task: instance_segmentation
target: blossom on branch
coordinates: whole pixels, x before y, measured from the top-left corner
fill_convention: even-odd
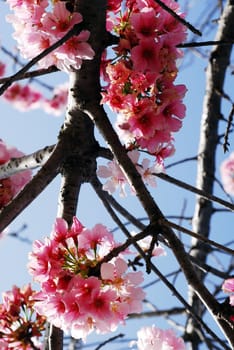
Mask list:
[[[152,241],[152,237],[148,236],[138,241],[138,244],[140,247],[144,252],[148,252],[151,248]],[[152,248],[152,250],[151,254],[153,257],[166,256],[167,254],[164,248],[159,244],[156,244],[156,242]],[[134,233],[133,233],[134,235],[136,234]]]
[[[186,38],[186,28],[178,21],[153,0],[127,0],[126,9],[117,16],[107,12],[107,18],[113,25],[108,29],[120,37],[119,44],[113,48],[115,55],[114,60],[106,62],[106,73],[103,77],[107,84],[103,87],[102,102],[109,104],[112,109],[118,113],[117,122],[117,132],[127,148],[140,147],[147,150],[161,161],[173,153],[173,133],[178,131],[182,125],[182,120],[185,115],[185,107],[182,102],[186,89],[184,85],[176,85],[175,81],[178,72],[177,61],[183,54],[176,46]],[[179,5],[171,0],[162,1],[175,12],[179,13]]]
[[[32,298],[35,291],[34,292],[29,284],[22,288],[15,286],[9,291],[3,293],[2,296],[3,301],[0,305],[0,349],[5,350],[11,349],[24,350],[38,349],[43,345],[39,342],[45,328],[46,319],[34,311]]]
[[[234,195],[234,152],[232,152],[229,157],[222,162],[220,168],[221,177],[224,188],[224,189],[228,194],[233,195]]]
[[[0,208],[1,208],[9,203],[18,193],[30,180],[32,175],[32,173],[29,169],[24,171],[20,172],[13,175],[7,178],[1,179],[0,180]],[[23,156],[24,154],[20,151],[13,147],[8,147],[1,139],[0,141],[0,165],[3,164],[7,163],[11,158],[17,158]]]
[[[229,278],[225,280],[222,286],[222,289],[224,293],[228,293],[230,295],[229,298],[230,310],[228,310],[228,312],[227,319],[228,317],[230,321],[234,322],[234,278]],[[225,311],[227,314],[227,307],[225,307]]]
[[[29,256],[28,268],[35,281],[39,282],[41,286],[41,291],[34,295],[34,308],[40,314],[46,316],[48,321],[66,332],[71,332],[72,337],[85,339],[88,334],[95,330],[98,334],[113,331],[124,322],[129,313],[141,312],[143,298],[145,294],[139,285],[143,280],[142,272],[127,272],[128,266],[121,255],[102,263],[102,259],[117,245],[111,233],[101,224],[95,225],[93,229],[87,229],[74,217],[72,225],[70,229],[65,221],[59,217],[56,221],[50,237],[45,238],[44,242],[36,240],[33,245],[33,249]]]
[[[234,306],[234,278],[230,278],[226,280],[225,280],[222,286],[222,290],[226,293],[229,293],[230,295],[229,300],[230,298],[230,305]],[[234,321],[234,316],[233,319]]]
[[[78,13],[72,13],[67,10],[65,2],[61,1],[52,2],[52,8],[46,0],[40,1],[23,1],[7,0],[8,4],[13,12],[13,14],[7,16],[8,21],[12,24],[15,30],[13,36],[17,41],[19,50],[24,58],[31,59],[35,57],[63,37],[68,31],[72,29],[74,25],[82,22],[82,16]],[[80,69],[83,59],[89,60],[94,58],[94,52],[87,42],[90,33],[86,30],[81,32],[78,36],[68,39],[68,41],[40,60],[38,64],[42,69],[54,65],[60,69],[68,72],[74,69]]]
[[[68,99],[68,83],[63,84],[59,85],[54,89],[52,98],[47,98],[42,101],[42,108],[48,113],[50,113],[56,116],[58,116],[65,112],[66,107]]]
[[[154,325],[150,326],[141,328],[137,333],[138,339],[137,341],[132,341],[129,346],[137,345],[138,350],[185,350],[185,345],[183,339],[181,338],[176,337],[176,335],[173,330],[163,330],[158,328]]]
[[[107,191],[109,194],[113,194],[119,188],[121,198],[126,196],[126,191],[125,189],[126,185],[130,185],[131,190],[134,195],[135,192],[128,180],[115,159],[113,161],[109,161],[106,166],[102,165],[98,166],[97,175],[108,180],[103,184],[103,189]],[[140,152],[136,150],[128,151],[128,156],[136,167],[137,170],[140,175],[145,183],[151,185],[152,187],[156,187],[156,182],[154,174],[164,172],[164,168],[162,163],[156,161],[153,165],[150,164],[150,160],[145,158],[140,162]]]
[[[4,76],[5,72],[6,66],[3,62],[0,61],[0,77]]]
[[[18,83],[15,83],[9,87],[3,95],[3,98],[12,105],[21,111],[26,111],[40,107],[41,102],[43,98],[41,93],[33,88],[29,85],[24,86]]]

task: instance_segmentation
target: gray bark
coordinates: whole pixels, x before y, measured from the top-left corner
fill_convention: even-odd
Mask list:
[[[223,46],[217,46],[211,51],[209,63],[207,68],[206,79],[206,92],[203,105],[203,112],[201,120],[200,139],[198,152],[197,173],[196,187],[203,191],[209,195],[213,194],[215,167],[215,159],[217,146],[219,141],[218,134],[219,123],[221,116],[221,104],[222,98],[221,93],[223,90],[225,75],[229,63],[232,47],[230,44]],[[201,233],[207,238],[210,233],[210,227],[213,211],[213,207],[212,202],[201,196],[197,196],[193,219],[192,230]],[[234,37],[234,0],[229,0],[226,5],[220,20],[217,34],[215,40],[220,41],[224,41]],[[209,250],[205,244],[193,237],[191,244],[191,256],[202,263],[206,262]],[[193,318],[189,318],[186,331],[187,336],[190,340],[190,349],[197,350],[201,341],[196,331],[197,325]],[[200,317],[202,317],[204,310],[204,304],[198,299],[194,289],[189,287],[189,302]],[[201,281],[205,279],[205,273],[201,271],[196,271]]]

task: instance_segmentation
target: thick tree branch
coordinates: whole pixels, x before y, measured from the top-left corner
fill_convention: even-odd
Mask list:
[[[6,178],[12,175],[25,170],[31,169],[31,170],[41,166],[44,165],[49,158],[51,154],[55,147],[55,145],[51,145],[53,146],[48,146],[44,148],[29,155],[27,155],[17,158],[13,158],[11,159],[6,163],[0,166],[0,179]]]
[[[223,85],[227,67],[228,67],[232,48],[232,44],[223,46],[217,46],[211,51],[210,60],[207,70],[206,93],[203,106],[203,113],[201,123],[200,142],[198,152],[197,183],[196,187],[200,189],[209,195],[213,195],[213,189],[215,169],[215,158],[216,148],[219,140],[218,135],[218,127],[221,114],[221,103],[222,97],[216,91],[223,91]],[[213,212],[212,202],[208,201],[204,197],[198,196],[193,221],[193,226],[192,230],[195,232],[202,232],[206,238],[210,232],[210,223]],[[226,41],[234,38],[234,28],[233,24],[234,18],[234,0],[228,0],[219,23],[219,28],[215,40],[218,41]],[[197,259],[203,262],[206,262],[207,252],[197,238],[192,239],[192,249],[191,254]],[[198,314],[202,315],[204,307],[197,298],[193,289],[190,289],[189,296],[189,301]],[[191,348],[194,350],[198,349],[199,341],[198,337],[193,338],[192,334],[195,334],[196,325],[192,319],[188,323],[187,332],[192,336]],[[199,274],[201,281],[204,277],[204,273],[200,272]]]
[[[196,292],[199,297],[207,308],[211,313],[233,346],[234,344],[234,337],[233,332],[227,324],[223,321],[218,319],[217,314],[220,310],[219,305],[203,284],[202,284],[195,271],[193,266],[188,258],[183,246],[172,230],[167,226],[163,225],[160,219],[166,220],[146,188],[139,174],[127,155],[117,136],[102,107],[94,100],[90,100],[85,93],[81,90],[79,105],[91,118],[105,139],[129,181],[134,188],[139,199],[142,205],[149,217],[150,221],[154,226],[154,235],[162,233],[173,251],[186,277],[188,282]]]
[[[0,231],[3,231],[23,210],[39,195],[56,176],[59,172],[59,167],[62,160],[64,156],[62,151],[63,147],[63,143],[58,143],[50,157],[44,165],[33,178],[16,197],[5,207],[4,207],[0,213]]]
[[[70,73],[69,78],[69,91],[67,112],[65,121],[59,137],[64,143],[64,147],[63,151],[66,156],[60,166],[60,171],[62,175],[62,180],[59,199],[58,216],[63,218],[71,225],[73,217],[76,213],[79,193],[82,184],[89,181],[96,173],[96,163],[97,153],[99,146],[94,137],[94,125],[79,107],[78,101],[79,91],[79,84],[84,84],[87,88],[87,82],[86,77],[90,75],[97,78],[99,74],[98,64],[102,50],[96,44],[92,46],[98,54],[96,59],[89,64],[84,63],[79,71]],[[105,14],[105,2],[96,1],[96,4],[91,4],[86,1],[81,1],[75,4],[76,8],[83,16],[85,24],[91,33],[91,45],[94,39],[99,44],[101,39],[92,37],[98,35],[99,29],[105,28],[104,24]],[[54,326],[50,326],[51,334],[48,340],[49,350],[63,350],[63,332]],[[91,92],[98,90],[98,85],[92,88]],[[96,32],[92,31],[91,25],[96,27]],[[101,22],[101,27],[97,24]],[[97,22],[93,19],[96,18]]]

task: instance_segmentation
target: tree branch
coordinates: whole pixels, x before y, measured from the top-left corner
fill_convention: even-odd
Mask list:
[[[180,16],[176,13],[162,1],[160,0],[153,0],[157,3],[166,11],[177,20],[183,24],[190,30],[195,34],[201,36],[202,36],[202,33],[187,21],[182,17]]]
[[[29,155],[27,155],[17,158],[13,158],[11,159],[6,163],[0,166],[0,179],[6,178],[12,175],[25,170],[31,169],[31,170],[43,165],[46,163],[55,147],[55,145],[51,145],[53,146],[48,146],[44,148]]]
[[[59,47],[69,39],[73,36],[79,34],[83,28],[83,23],[78,23],[80,24],[75,24],[72,29],[69,30],[63,37],[46,49],[41,53],[35,57],[21,69],[15,74],[11,77],[11,79],[4,83],[0,88],[0,95],[1,95],[6,91],[8,87],[10,87],[13,82],[22,78],[27,71],[33,66],[50,53],[52,52]]]
[[[234,211],[234,204],[233,204],[222,199],[209,193],[208,193],[201,189],[195,187],[186,183],[167,174],[161,173],[156,173],[152,175],[154,175],[164,180],[174,184],[191,192],[198,194],[204,198],[217,203],[221,204],[221,205]]]
[[[198,152],[197,183],[196,187],[209,195],[213,195],[213,191],[215,168],[215,160],[216,148],[219,141],[218,132],[218,125],[220,120],[221,110],[221,103],[222,97],[216,91],[223,91],[223,87],[226,70],[229,64],[232,47],[231,43],[230,45],[216,46],[211,52],[210,61],[206,71],[207,72],[206,93],[203,106],[203,113],[201,123],[200,142]],[[196,232],[200,232],[207,238],[210,232],[210,222],[213,212],[212,202],[208,201],[203,196],[198,196],[195,208],[192,231]],[[234,4],[233,0],[228,0],[226,4],[219,23],[219,28],[215,40],[218,41],[226,41],[234,37],[234,29],[233,25],[234,17]],[[191,253],[196,259],[205,263],[207,256],[207,252],[203,245],[196,237],[192,239]],[[202,315],[204,307],[196,296],[196,291],[192,288],[189,292],[189,301],[198,314]],[[195,333],[196,325],[192,319],[188,320],[187,333],[191,335]],[[195,336],[191,344],[193,350],[198,349],[200,339]],[[204,277],[204,273],[200,271],[199,276],[202,281]]]

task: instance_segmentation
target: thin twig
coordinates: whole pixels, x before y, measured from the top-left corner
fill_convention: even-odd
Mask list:
[[[14,81],[17,81],[27,79],[31,79],[40,76],[46,75],[59,71],[59,69],[55,66],[51,66],[47,68],[38,69],[33,71],[27,72],[25,72],[22,76],[16,77],[15,76]],[[8,76],[10,77],[5,77],[0,79],[0,84],[3,84],[9,82],[7,81],[12,81],[12,76]],[[46,86],[48,88],[52,88],[47,85]],[[41,85],[41,82],[40,83]],[[44,84],[43,85],[44,87]]]
[[[192,256],[190,256],[191,261],[200,269],[204,272],[209,273],[207,272],[211,273],[216,276],[222,279],[223,280],[228,278],[229,276],[230,275],[226,272],[221,271],[205,263],[203,263],[194,257]]]
[[[195,314],[190,306],[177,290],[165,277],[156,267],[151,261],[148,257],[148,256],[137,243],[136,240],[136,236],[133,237],[129,232],[121,221],[117,216],[109,204],[106,200],[106,198],[102,198],[104,204],[113,219],[127,237],[129,242],[132,241],[132,243],[140,255],[150,267],[153,272],[160,277],[160,278],[178,299],[186,308],[190,313],[192,317],[194,317],[199,324],[203,326],[206,331],[213,336],[213,338],[217,340],[217,342],[218,342],[224,346],[224,349],[229,349],[224,343],[223,341],[219,339],[205,323]],[[153,231],[154,233],[154,228],[151,224],[145,231],[145,233],[152,234]],[[139,238],[140,234],[139,235],[138,233],[137,238]],[[104,259],[108,257],[106,255]],[[115,254],[118,251],[116,250]],[[116,249],[120,247],[115,248]]]
[[[180,315],[186,312],[185,308],[183,307],[173,307],[169,309],[166,309],[159,310],[144,312],[135,314],[135,313],[129,315],[129,319],[135,319],[135,318],[139,319],[149,317],[159,317],[163,316],[165,317],[173,315]]]
[[[187,27],[187,28],[195,34],[201,36],[202,36],[202,33],[191,24],[183,18],[180,16],[169,7],[163,2],[160,0],[153,0],[157,3],[166,11],[177,20]]]
[[[219,249],[220,250],[224,251],[227,253],[234,255],[234,250],[230,248],[224,246],[216,242],[205,237],[204,235],[196,233],[190,230],[183,227],[172,222],[164,220],[166,221],[162,222],[167,226],[189,235],[197,239],[215,247]]]
[[[70,30],[60,39],[54,43],[54,44],[47,48],[38,55],[35,57],[21,69],[16,73],[12,76],[12,78],[0,87],[0,95],[2,95],[13,82],[24,76],[25,73],[33,66],[37,63],[43,58],[52,52],[63,44],[74,35],[78,35],[81,32],[82,28],[82,24],[80,23],[75,25],[74,25],[71,30]]]
[[[216,45],[221,46],[226,45],[230,45],[234,44],[234,40],[230,40],[232,39],[228,40],[216,40],[212,41],[194,42],[182,43],[177,45],[178,48],[184,48],[197,47],[210,46],[214,46]]]
[[[197,156],[193,156],[193,157],[184,158],[184,159],[174,162],[168,165],[166,165],[165,169],[169,169],[171,167],[182,164],[189,161],[194,161],[198,159],[198,157]]]
[[[216,202],[234,211],[234,205],[216,196],[206,193],[205,192],[201,190],[182,181],[163,173],[156,173],[152,174],[160,178],[176,185],[192,192],[198,194],[203,197],[211,201],[212,201]]]
[[[224,153],[228,151],[230,145],[229,140],[229,135],[233,120],[234,112],[234,105],[233,103],[232,108],[230,112],[228,117],[228,121],[224,137],[224,141],[223,145]]]
[[[92,181],[91,183],[98,196],[101,198],[106,197],[106,198],[111,205],[116,210],[124,217],[129,221],[125,224],[132,224],[138,228],[142,230],[146,227],[141,221],[142,220],[147,220],[147,218],[141,218],[143,219],[136,218],[128,211],[116,201],[114,197],[110,195],[107,191],[102,190],[102,185],[98,178],[96,176]],[[116,229],[116,228],[112,230],[113,233]]]
[[[99,350],[100,349],[107,344],[114,341],[115,340],[119,338],[125,337],[123,336],[125,335],[121,333],[117,335],[110,338],[103,342],[97,347],[96,348],[95,350]]]

